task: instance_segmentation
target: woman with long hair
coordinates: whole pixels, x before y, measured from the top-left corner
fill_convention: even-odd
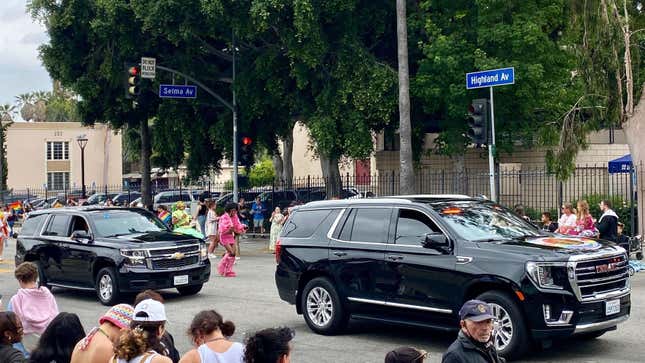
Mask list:
[[[163,349],[160,340],[165,331],[166,316],[163,304],[155,300],[148,299],[138,303],[135,309],[130,329],[123,333],[115,347],[115,354],[109,363],[172,363],[171,359],[158,353]]]
[[[575,228],[569,230],[569,234],[578,236],[587,237],[593,237],[597,235],[597,231],[594,226],[593,218],[590,213],[590,209],[587,200],[580,200],[577,202],[576,223]]]
[[[234,277],[237,275],[233,271],[233,266],[235,262],[235,258],[236,254],[235,249],[235,234],[243,234],[246,230],[246,226],[240,222],[237,214],[238,210],[238,207],[236,203],[228,203],[225,208],[225,213],[220,217],[219,222],[218,230],[220,238],[220,242],[226,250],[226,254],[222,258],[218,266],[218,272],[225,277]]]
[[[271,224],[270,233],[270,237],[268,249],[271,252],[275,252],[275,244],[280,233],[282,229],[283,220],[285,218],[281,211],[280,207],[276,207],[272,214],[270,220]]]
[[[76,344],[85,337],[85,332],[78,315],[71,313],[61,312],[53,319],[41,336],[37,346],[30,356],[29,363],[69,363]]]
[[[191,350],[182,357],[179,363],[242,363],[244,352],[244,346],[240,343],[228,341],[235,331],[235,325],[230,321],[224,321],[222,316],[214,310],[206,310],[200,312],[194,317],[188,330],[188,334],[191,338],[195,348]]]
[[[562,234],[569,234],[569,231],[576,227],[576,222],[577,218],[573,207],[571,203],[564,203],[561,209],[562,213],[558,221],[558,228],[555,232]]]
[[[26,361],[25,357],[22,352],[17,349],[13,348],[13,344],[20,342],[22,340],[23,332],[22,325],[19,318],[12,312],[0,312],[0,362],[7,363],[25,363]]]

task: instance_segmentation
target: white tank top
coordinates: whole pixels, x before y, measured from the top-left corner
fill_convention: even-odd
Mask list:
[[[197,350],[199,354],[201,363],[242,363],[244,354],[244,346],[240,343],[234,342],[228,350],[222,353],[215,352],[211,349],[205,344],[201,345]]]
[[[158,355],[158,353],[154,352],[147,352],[128,361],[118,358],[114,359],[113,358],[111,362],[122,363],[150,363],[152,360],[154,356]],[[148,357],[143,362],[142,359],[146,356]]]

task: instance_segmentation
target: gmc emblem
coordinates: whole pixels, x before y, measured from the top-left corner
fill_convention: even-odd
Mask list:
[[[617,263],[607,263],[609,264],[605,264],[596,266],[596,272],[599,273],[604,273],[613,271],[617,269]]]

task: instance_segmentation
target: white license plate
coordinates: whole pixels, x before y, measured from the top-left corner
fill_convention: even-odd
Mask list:
[[[188,275],[182,275],[178,276],[174,276],[174,285],[183,285],[188,284],[189,278],[188,280]]]
[[[606,316],[607,316],[620,313],[620,300],[609,300],[611,301],[606,301],[605,306],[605,310]]]

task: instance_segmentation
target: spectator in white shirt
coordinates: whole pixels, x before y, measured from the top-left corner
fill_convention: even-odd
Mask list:
[[[560,217],[558,221],[558,228],[555,232],[563,234],[568,234],[568,232],[576,227],[577,218],[573,207],[571,203],[565,203],[562,207],[562,213],[563,213]]]

